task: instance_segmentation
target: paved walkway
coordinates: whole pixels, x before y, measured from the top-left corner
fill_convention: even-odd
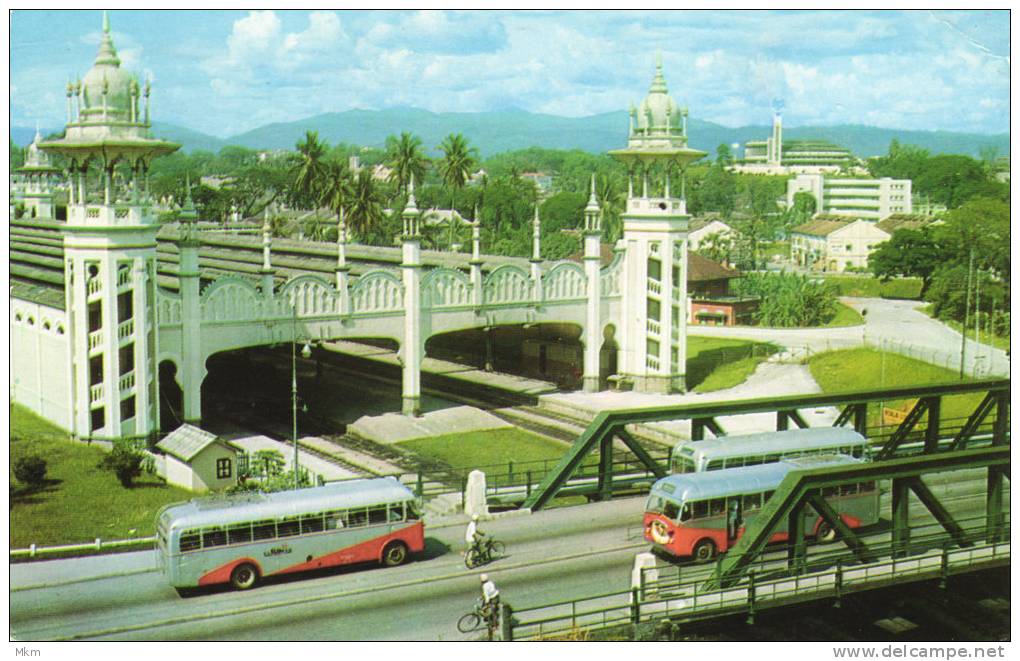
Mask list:
[[[775,396],[786,396],[817,393],[821,392],[806,366],[764,361],[746,381],[730,389],[707,393],[692,393],[665,395],[633,392],[563,393],[541,396],[542,401],[548,401],[558,407],[567,406],[583,410],[593,416],[601,410],[658,406],[676,406],[688,404],[700,404]],[[734,416],[724,416],[717,419],[728,434],[741,434],[775,430],[775,415],[763,413]],[[672,437],[690,438],[691,425],[689,419],[650,424],[646,427],[659,430]],[[832,408],[801,411],[810,426],[830,426],[839,412]]]
[[[752,327],[689,326],[689,335],[769,341],[797,350],[807,349],[812,353],[867,344],[871,346],[906,355],[950,369],[959,370],[961,334],[918,310],[924,302],[870,298],[847,298],[840,300],[860,312],[867,311],[865,324],[851,327],[797,329],[783,329]],[[1009,375],[1009,361],[1004,351],[982,344],[976,348],[968,339],[965,366],[966,374],[980,376]]]

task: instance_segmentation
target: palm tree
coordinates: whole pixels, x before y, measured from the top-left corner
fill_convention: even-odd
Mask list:
[[[398,139],[392,135],[386,139],[387,161],[387,166],[391,168],[390,180],[397,184],[398,193],[406,194],[408,182],[412,179],[419,182],[423,182],[425,172],[430,162],[422,153],[422,141],[419,137],[404,131]]]
[[[323,179],[325,167],[323,159],[327,147],[325,143],[319,141],[317,131],[307,131],[304,140],[295,146],[302,156],[294,169],[295,176],[294,187],[297,193],[315,200],[318,196],[318,191]]]
[[[342,161],[327,161],[324,166],[322,180],[319,193],[319,204],[326,206],[337,216],[337,225],[338,233],[343,212],[347,210],[353,191],[354,178],[346,162]]]
[[[476,150],[469,146],[467,139],[460,133],[449,135],[438,147],[444,154],[438,166],[442,178],[445,184],[451,188],[451,209],[456,210],[455,198],[456,190],[464,187],[476,165]]]
[[[351,230],[361,237],[365,237],[383,221],[383,203],[381,191],[376,185],[370,170],[366,168],[360,171],[354,180],[349,203],[346,207],[347,213],[347,223]]]
[[[622,235],[621,213],[626,202],[623,179],[608,174],[596,177],[596,197],[602,212],[603,235],[608,243],[615,243]]]

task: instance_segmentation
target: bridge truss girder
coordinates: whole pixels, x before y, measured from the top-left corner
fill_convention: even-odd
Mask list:
[[[871,555],[857,535],[846,526],[820,495],[824,488],[887,479],[892,480],[893,548],[906,550],[909,539],[908,491],[912,490],[958,543],[968,542],[963,531],[919,478],[924,474],[974,468],[997,470],[1009,464],[1009,446],[994,446],[985,448],[905,457],[886,461],[790,472],[735,545],[720,559],[715,571],[706,583],[706,587],[728,587],[739,581],[749,567],[760,555],[780,524],[786,520],[790,539],[789,562],[791,569],[796,570],[803,564],[805,555],[804,508],[811,505],[826,522],[840,533],[844,541],[859,559],[864,560]],[[994,526],[986,526],[986,538],[1001,534],[1004,524],[1001,507]]]
[[[951,443],[951,449],[961,449],[977,431],[991,410],[996,409],[992,444],[1008,444],[1009,379],[990,379],[963,383],[958,382],[917,387],[907,387],[828,394],[755,399],[713,403],[604,411],[599,413],[555,467],[522,505],[536,511],[548,503],[582,463],[585,456],[597,448],[601,451],[599,479],[599,497],[608,497],[612,490],[611,459],[611,444],[613,438],[620,438],[656,476],[665,476],[666,469],[648,456],[624,430],[628,424],[690,419],[692,441],[703,440],[706,428],[718,437],[726,434],[716,418],[720,416],[775,412],[777,430],[787,429],[790,421],[801,427],[808,426],[799,410],[822,407],[841,407],[841,412],[832,426],[843,426],[851,422],[858,433],[868,436],[867,409],[869,403],[918,398],[918,403],[877,454],[884,459],[892,458],[926,412],[929,423],[924,436],[924,453],[938,452],[941,397],[978,392],[986,393],[983,400]],[[1001,514],[1001,494],[992,504],[994,510]],[[989,476],[989,481],[1001,481],[1000,472]]]

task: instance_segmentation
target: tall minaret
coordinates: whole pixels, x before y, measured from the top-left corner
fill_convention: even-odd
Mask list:
[[[63,137],[38,144],[40,149],[65,156],[71,193],[63,241],[67,275],[65,301],[69,319],[73,389],[72,433],[77,437],[111,439],[152,436],[159,427],[157,351],[155,325],[156,250],[157,217],[145,186],[145,174],[153,158],[175,151],[180,145],[153,138],[134,110],[136,78],[121,68],[112,39],[108,18],[104,12],[101,45],[93,66],[80,83],[80,99],[76,113],[69,118]],[[184,382],[185,392],[201,385]]]
[[[404,414],[413,417],[420,415],[421,408],[420,395],[420,378],[424,347],[422,342],[420,292],[421,270],[421,240],[419,230],[420,217],[414,194],[414,181],[412,176],[409,183],[407,202],[403,211],[402,256],[401,266],[404,292],[404,339],[401,345],[400,354],[403,363],[402,376],[402,409]]]
[[[586,319],[584,333],[583,388],[585,392],[598,392],[600,385],[600,359],[603,336],[600,317],[601,297],[600,261],[601,257],[601,210],[597,201],[594,173],[591,178],[591,188],[589,201],[584,210],[584,228],[583,232],[584,266],[586,281]]]
[[[625,257],[621,284],[623,308],[619,332],[621,348],[618,371],[631,380],[636,390],[665,393],[684,390],[686,386],[686,294],[688,214],[686,208],[684,175],[687,164],[704,156],[705,152],[689,148],[682,124],[684,113],[668,94],[660,57],[649,93],[640,106],[626,148],[608,152],[627,165],[630,179],[626,210],[622,216]],[[681,179],[680,186],[671,185],[670,179],[678,173]]]
[[[772,132],[770,137],[767,142],[767,164],[773,166],[780,166],[782,163],[782,124],[781,111],[777,108],[774,113]]]

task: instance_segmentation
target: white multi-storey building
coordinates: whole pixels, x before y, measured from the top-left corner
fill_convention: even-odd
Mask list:
[[[803,192],[810,193],[816,201],[816,211],[820,213],[844,215],[875,222],[895,213],[912,213],[911,180],[883,178],[877,179],[832,177],[820,174],[801,174],[787,181],[787,207],[793,207],[795,194]]]

